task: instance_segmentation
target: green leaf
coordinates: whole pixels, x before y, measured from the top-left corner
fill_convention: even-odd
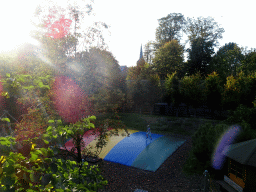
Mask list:
[[[42,149],[37,149],[35,152],[35,154],[39,155],[44,153],[40,150]]]
[[[91,120],[96,120],[96,116],[92,116],[88,118]]]
[[[24,78],[20,77],[16,80],[19,82],[22,81],[20,82],[25,82]]]
[[[8,92],[2,92],[1,95],[5,97],[6,96],[8,96]]]
[[[40,81],[38,84],[39,87],[42,88],[44,87],[43,83]]]
[[[34,173],[30,173],[30,179],[33,183],[34,182],[36,181],[34,177]]]
[[[40,149],[44,156],[47,156],[47,150],[48,149],[42,148]]]
[[[23,75],[23,77],[28,77],[32,78],[31,75]]]
[[[4,177],[1,182],[1,184],[9,185],[10,186],[14,184],[15,182],[15,181],[12,177],[8,176],[9,177]]]
[[[64,178],[68,179],[69,175],[69,174],[65,172],[64,174]]]
[[[10,77],[10,73],[6,73],[6,77]]]
[[[3,118],[0,120],[10,122],[10,119],[8,118]]]
[[[38,155],[37,155],[33,153],[31,153],[31,156],[30,161],[36,161],[38,159]]]
[[[48,126],[47,131],[46,129],[47,132],[52,131],[52,126]],[[50,121],[51,121],[51,120],[50,119]]]
[[[30,90],[34,88],[34,86],[30,85],[32,86],[22,87],[25,89]]]
[[[50,143],[46,140],[42,140],[46,143],[44,144],[48,144]]]
[[[52,175],[50,174],[46,174],[42,176],[41,184],[45,186],[46,185],[51,181]]]
[[[57,120],[57,123],[62,123],[62,121],[61,120]]]
[[[12,175],[15,171],[14,166],[12,165],[7,166],[9,167],[4,167],[3,172],[6,172],[7,175]]]
[[[32,189],[27,189],[26,192],[34,192],[34,190]]]
[[[54,120],[49,120],[48,123],[54,123]]]
[[[58,167],[56,163],[51,163],[50,167],[52,172],[55,173],[58,171]]]

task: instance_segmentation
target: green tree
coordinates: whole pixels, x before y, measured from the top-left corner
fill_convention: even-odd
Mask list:
[[[138,79],[128,83],[129,95],[129,96],[132,100],[133,101],[136,108],[142,108],[148,106],[149,106],[152,108],[154,103],[159,102],[162,96],[161,94],[162,92],[160,91],[162,91],[159,85],[157,79],[155,82],[153,76],[148,79]]]
[[[255,83],[256,79],[255,78],[255,74],[252,74],[248,76],[245,75],[244,72],[240,72],[235,78],[233,75],[227,77],[227,78],[222,95],[223,99],[223,103],[225,108],[230,110],[234,110],[241,104],[242,104],[247,107],[253,107],[253,102],[255,98],[255,92],[256,94],[255,87]]]
[[[138,67],[136,66],[132,66],[128,68],[128,71],[126,80],[136,80],[138,77],[140,73],[140,71]]]
[[[203,76],[207,75],[210,61],[211,61],[212,57],[211,57],[214,52],[213,49],[212,42],[208,41],[207,43],[205,39],[198,37],[200,38],[194,39],[192,41],[191,47],[192,48],[188,49],[189,57],[187,63],[187,71],[189,75],[196,74],[194,73],[200,72]]]
[[[222,34],[224,31],[224,29],[219,26],[217,22],[216,23],[212,17],[202,18],[204,17],[198,17],[197,19],[191,18],[187,18],[186,27],[186,32],[188,36],[190,42],[194,42],[192,41],[199,38],[203,38],[206,42],[211,42],[212,46],[217,46],[218,44],[218,39],[220,39],[222,38]]]
[[[36,146],[35,142],[37,138],[26,140],[28,141],[18,142],[12,137],[0,137],[0,143],[1,147],[0,154],[1,155],[0,162],[0,182],[2,191],[47,191],[51,190],[58,191],[69,191],[73,190],[80,191],[96,191],[108,182],[100,175],[100,171],[97,167],[87,167],[88,163],[86,161],[85,163],[55,158],[56,148],[35,148]],[[56,131],[51,131],[55,128],[48,126],[46,137],[53,139],[57,138],[59,133],[63,137],[75,134],[79,131],[81,131],[81,126],[89,129],[93,127],[93,124],[89,123],[92,118],[88,118],[83,120],[86,124],[77,123],[71,127],[74,129],[64,129],[60,125]],[[46,144],[50,143],[45,139]],[[59,130],[66,131],[60,133]],[[56,122],[60,123],[62,122],[58,121]]]
[[[154,103],[159,101],[162,97],[162,90],[160,86],[160,79],[158,75],[152,70],[152,66],[147,63],[145,63],[144,58],[143,60],[139,60],[137,64],[143,63],[141,64],[143,65],[138,65],[134,67],[130,67],[128,72],[127,81],[127,102],[129,101],[128,100],[133,102],[137,109],[139,108],[148,107],[148,105],[151,109],[152,112],[153,105]]]
[[[149,64],[152,64],[152,61],[154,57],[155,49],[155,43],[152,41],[147,42],[144,46],[144,52],[145,62]]]
[[[49,63],[57,68],[57,72],[65,73],[66,68],[68,65],[67,61],[73,63],[71,62],[76,62],[76,55],[78,51],[81,52],[87,50],[92,47],[96,46],[101,48],[105,48],[105,43],[104,38],[102,34],[103,30],[109,28],[106,24],[102,22],[93,22],[93,24],[85,29],[81,27],[81,23],[86,24],[84,21],[84,15],[86,14],[89,16],[92,10],[92,6],[87,4],[86,6],[75,6],[71,6],[65,9],[61,9],[57,7],[49,7],[42,11],[37,12],[36,17],[40,20],[37,23],[38,27],[38,31],[34,35],[35,39],[37,39],[42,45],[44,53],[44,59],[47,59]],[[82,50],[77,48],[83,43]],[[81,8],[86,7],[85,11]]]
[[[222,96],[223,84],[224,84],[221,80],[219,76],[216,72],[213,72],[206,77],[205,82],[205,90],[207,106],[209,106],[210,107],[212,111],[212,116],[214,111],[215,110],[220,110],[222,106]]]
[[[212,61],[210,63],[210,70],[212,71],[216,71],[219,75],[220,73],[221,78],[224,79],[228,76],[232,75],[236,76],[239,72],[242,62],[244,58],[241,48],[240,49],[236,43],[228,43],[221,47],[213,57]]]
[[[174,73],[170,75],[168,73],[165,83],[165,87],[166,91],[165,100],[168,102],[166,103],[171,103],[177,105],[182,102],[182,96],[180,95],[179,84],[180,86],[180,81],[177,75],[177,72],[174,72]]]
[[[253,106],[252,102],[254,101],[256,92],[256,87],[255,89],[256,82],[256,78],[255,73],[251,73],[251,75],[246,75],[242,70],[237,76],[237,80],[239,84],[240,88],[240,101],[239,103],[246,106],[252,108],[250,107],[254,107]]]
[[[130,80],[143,79],[147,78],[145,77],[146,69],[150,68],[149,67],[148,63],[145,62],[144,58],[141,58],[137,61],[137,65],[135,66],[129,67],[128,70],[127,78],[125,79]]]
[[[180,83],[180,93],[182,96],[183,102],[194,107],[197,107],[205,103],[205,96],[204,92],[205,88],[204,82],[200,73],[196,73],[198,74],[183,77]]]
[[[165,43],[163,47],[162,47],[156,51],[155,57],[153,60],[153,67],[156,72],[157,73],[158,73],[162,81],[163,80],[167,77],[167,74],[171,74],[176,71],[179,73],[183,68],[183,55],[184,51],[183,46],[179,44],[177,40],[172,40],[172,41]]]
[[[246,75],[248,75],[255,72],[256,70],[256,49],[250,51],[246,53],[245,52],[244,58],[241,63],[241,66],[239,70],[244,71]]]
[[[119,108],[122,103],[123,103],[125,95],[123,91],[123,87],[125,87],[124,81],[121,81],[122,77],[120,67],[118,62],[112,54],[112,53],[108,51],[95,48],[91,48],[89,51],[83,52],[77,54],[77,60],[82,69],[75,73],[70,69],[68,73],[73,73],[73,75],[78,81],[83,82],[81,85],[82,89],[86,92],[93,101],[97,109],[102,112],[105,111],[111,112],[115,109]]]
[[[69,73],[73,73],[73,75],[77,80],[81,82],[86,82],[82,84],[82,89],[91,95],[101,87],[104,86],[116,87],[121,88],[120,82],[121,74],[120,67],[117,60],[114,57],[111,52],[94,47],[86,51],[81,52],[77,53],[77,64],[73,67],[77,67],[77,71],[69,69]]]
[[[82,191],[89,190],[95,191],[107,182],[99,175],[99,169],[94,170],[97,172],[89,173],[93,169],[88,169],[87,163],[82,164],[82,158],[81,154],[82,144],[82,139],[85,129],[89,129],[95,126],[90,122],[93,118],[86,118],[73,124],[63,126],[60,120],[56,121],[52,120],[46,123],[52,123],[48,128],[43,126],[48,117],[45,117],[44,110],[48,108],[49,101],[43,99],[50,96],[43,89],[50,89],[51,82],[45,83],[44,80],[49,80],[50,76],[43,77],[37,76],[19,74],[13,77],[18,81],[12,82],[11,86],[18,86],[23,96],[19,102],[25,103],[27,102],[31,105],[28,111],[29,113],[24,117],[17,127],[15,138],[11,138],[14,142],[10,143],[4,138],[0,139],[7,142],[1,142],[1,149],[3,149],[0,154],[6,160],[1,162],[1,176],[0,180],[2,189],[10,191],[28,190],[33,191],[44,191],[49,189],[58,190],[62,189]],[[69,137],[73,137],[75,146],[78,152],[79,152],[75,162],[67,161],[54,158],[54,155],[57,155],[59,146],[64,144]],[[43,109],[39,110],[37,105],[39,97],[44,104]],[[101,137],[98,147],[106,143],[101,140],[105,137]],[[54,146],[54,150],[48,148],[47,150],[47,145]],[[8,85],[9,81],[4,81],[4,86]],[[34,149],[37,144],[40,149]],[[51,115],[54,119],[57,116]],[[8,79],[11,74],[7,74]],[[41,147],[46,145],[46,149]],[[45,140],[46,137],[49,141]],[[45,131],[46,133],[43,138]],[[44,145],[42,143],[44,140]]]
[[[185,20],[184,16],[180,13],[171,13],[164,17],[158,20],[159,24],[159,25],[156,30],[156,42],[157,48],[159,48],[163,46],[164,44],[173,40],[177,40],[179,42],[180,39],[182,35],[181,33],[184,29],[185,25]]]
[[[190,74],[191,75],[199,71],[204,75],[207,75],[207,68],[211,59],[211,57],[213,53],[213,49],[218,43],[218,39],[222,39],[222,34],[225,30],[219,26],[214,20],[212,17],[205,18],[201,17],[196,18],[198,19],[191,18],[187,18],[186,29],[186,34],[188,35],[188,39],[190,43],[191,47],[189,50],[188,70]]]

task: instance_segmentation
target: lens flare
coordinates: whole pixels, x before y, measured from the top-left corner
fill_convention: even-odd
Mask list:
[[[3,111],[4,110],[6,106],[5,99],[3,95],[0,95],[0,110]],[[0,93],[4,92],[3,91],[3,86],[1,81],[0,83]],[[2,78],[0,75],[0,80],[2,80]]]
[[[70,123],[74,123],[78,121],[82,118],[87,116],[92,115],[92,109],[87,97],[80,87],[70,78],[66,76],[60,76],[55,78],[55,81],[53,87],[54,95],[55,95],[53,99],[55,109],[63,119],[65,122]]]
[[[229,129],[229,130],[225,132],[219,141],[217,147],[215,149],[214,156],[213,154],[212,161],[212,167],[217,170],[220,170],[222,167],[225,160],[225,154],[224,156],[223,151],[225,147],[231,145],[241,130],[240,131],[240,127],[236,126],[233,127]]]

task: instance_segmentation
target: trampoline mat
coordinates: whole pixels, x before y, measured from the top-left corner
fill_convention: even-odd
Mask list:
[[[146,132],[127,129],[130,134],[129,137],[124,130],[118,129],[118,135],[106,136],[107,144],[103,148],[99,154],[99,157],[107,161],[135,167],[141,169],[155,172],[167,158],[181,146],[186,140],[169,136],[151,133],[152,141],[151,138],[146,138]],[[91,146],[91,151],[94,152],[96,151],[96,144],[98,139],[97,135],[90,135],[87,133],[85,133],[84,138],[86,145],[85,147],[89,149]],[[72,146],[71,142],[67,141],[70,149]]]

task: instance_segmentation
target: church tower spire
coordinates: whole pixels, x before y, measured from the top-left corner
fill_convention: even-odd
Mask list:
[[[140,57],[138,61],[137,62],[137,67],[141,67],[140,68],[144,66],[145,65],[145,61],[143,57],[142,45],[141,43],[140,56]]]
[[[142,45],[141,43],[140,57],[139,59],[142,59],[143,58]]]

